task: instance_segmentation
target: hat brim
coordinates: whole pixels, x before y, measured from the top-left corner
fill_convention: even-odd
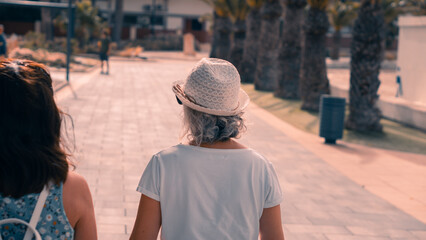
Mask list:
[[[248,105],[250,101],[249,97],[245,91],[240,88],[239,92],[238,101],[238,107],[235,109],[231,111],[213,109],[204,107],[197,104],[191,101],[183,94],[175,89],[176,86],[179,86],[182,90],[184,85],[184,81],[175,81],[172,86],[174,87],[172,89],[176,96],[182,103],[184,105],[188,107],[197,111],[213,115],[222,116],[233,116],[238,114],[242,112]]]

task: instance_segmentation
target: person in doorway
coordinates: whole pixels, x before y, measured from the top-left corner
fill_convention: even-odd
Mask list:
[[[0,26],[0,59],[3,59],[7,57],[7,44],[6,39],[4,33],[4,27],[1,23]]]
[[[69,159],[69,154],[65,151],[61,135],[61,126],[63,114],[55,103],[51,77],[44,65],[27,60],[6,59],[0,61],[0,175],[0,232],[2,239],[55,239],[96,240],[97,236],[94,209],[90,191],[87,183],[84,178],[71,170],[72,165]]]
[[[99,42],[98,41],[99,50],[101,65],[101,74],[109,74],[109,64],[110,44],[110,39],[107,31],[103,31],[102,34],[102,36]],[[104,72],[104,61],[106,65],[106,72]]]
[[[224,60],[212,58],[204,58],[197,64],[184,82],[175,82],[172,88],[179,104],[183,104],[184,122],[187,141],[164,150],[154,155],[145,169],[137,188],[141,195],[137,216],[130,239],[156,240],[161,226],[161,239],[187,240],[234,239],[258,240],[259,236],[263,240],[283,240],[284,236],[282,227],[280,205],[283,198],[279,182],[272,164],[257,152],[236,141],[239,136],[245,129],[243,111],[249,103],[249,97],[240,87],[240,77],[236,68],[230,63]]]

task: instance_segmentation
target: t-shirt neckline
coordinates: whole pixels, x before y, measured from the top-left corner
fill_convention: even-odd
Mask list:
[[[227,149],[209,148],[203,147],[191,145],[183,144],[184,143],[179,143],[179,144],[175,146],[179,147],[188,148],[201,151],[216,152],[239,152],[252,151],[252,149],[251,148],[235,149]]]

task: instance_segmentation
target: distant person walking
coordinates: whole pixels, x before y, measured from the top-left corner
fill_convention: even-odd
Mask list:
[[[3,33],[4,31],[4,27],[1,23],[0,25],[0,59],[8,57],[7,56],[7,44],[6,39]]]
[[[98,43],[100,55],[101,65],[101,74],[105,74],[104,73],[108,75],[109,73],[109,63],[110,45],[110,39],[107,32],[105,30],[102,34],[102,38],[101,39]],[[106,63],[106,73],[104,71],[104,60]]]

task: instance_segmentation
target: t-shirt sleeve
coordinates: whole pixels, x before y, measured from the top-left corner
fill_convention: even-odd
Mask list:
[[[276,173],[272,164],[272,163],[268,162],[266,163],[265,176],[265,199],[264,208],[270,208],[278,205],[282,202],[283,198],[283,196],[279,182]]]
[[[154,155],[146,167],[136,190],[144,195],[157,201],[160,201],[160,180],[161,178],[160,167],[157,155]]]

